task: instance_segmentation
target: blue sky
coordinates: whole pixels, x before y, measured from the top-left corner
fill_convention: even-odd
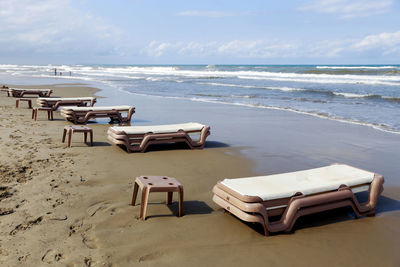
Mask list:
[[[220,0],[208,1],[116,0],[112,1],[102,0],[0,0],[0,64],[14,63],[23,64],[178,64],[400,64],[400,4],[394,0],[346,0],[230,1]]]

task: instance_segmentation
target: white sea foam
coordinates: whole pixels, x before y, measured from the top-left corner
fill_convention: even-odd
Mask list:
[[[323,83],[362,84],[379,85],[400,86],[400,75],[353,75],[349,74],[345,75],[321,74],[291,73],[263,71],[241,70],[232,69],[231,71],[223,71],[212,68],[195,70],[181,69],[175,66],[120,66],[116,67],[98,66],[58,65],[49,65],[45,66],[35,65],[0,65],[0,69],[10,69],[23,72],[26,71],[52,72],[55,67],[60,71],[69,71],[83,75],[104,76],[112,75],[113,77],[126,76],[169,76],[185,78],[233,78],[263,80],[296,82],[305,83]],[[367,68],[388,68],[392,66],[384,66],[374,67],[364,66]],[[336,66],[319,66],[319,68],[334,68]],[[345,66],[342,68],[356,68],[352,66]]]
[[[317,69],[396,69],[400,68],[399,66],[316,66]]]
[[[337,92],[333,92],[334,95],[341,96],[348,98],[363,98],[372,96],[374,95],[368,94],[359,94],[351,93]]]
[[[234,87],[245,88],[264,89],[271,90],[290,91],[305,91],[306,89],[299,88],[285,87],[281,87],[261,86],[252,85],[234,84],[223,83],[207,82],[196,82],[196,84],[203,85],[219,86],[226,87]]]

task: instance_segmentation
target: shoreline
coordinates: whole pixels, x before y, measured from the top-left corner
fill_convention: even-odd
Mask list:
[[[0,97],[0,123],[6,130],[1,133],[0,145],[4,150],[0,157],[2,178],[16,176],[6,183],[2,179],[2,186],[10,197],[1,200],[1,204],[13,209],[13,213],[1,216],[0,262],[12,265],[20,264],[37,265],[44,262],[63,265],[104,264],[128,265],[143,263],[150,265],[221,265],[229,263],[233,266],[245,264],[294,265],[343,265],[350,261],[357,265],[372,266],[383,263],[394,267],[400,260],[396,252],[400,249],[400,232],[396,226],[400,221],[398,166],[391,166],[396,161],[398,137],[372,129],[366,130],[360,126],[351,126],[288,114],[283,111],[259,112],[246,108],[236,109],[214,104],[192,103],[186,101],[140,97],[129,98],[115,90],[99,90],[62,84],[53,95],[84,96],[96,94],[101,96],[96,105],[114,104],[122,99],[137,107],[132,122],[139,125],[180,122],[192,119],[211,124],[211,135],[204,150],[172,149],[156,149],[147,153],[129,154],[106,141],[107,124],[88,124],[94,131],[95,147],[88,147],[81,142],[81,136],[74,137],[72,149],[67,148],[60,141],[62,128],[66,123],[57,113],[54,121],[46,121],[42,113],[37,123],[31,120],[29,110],[23,106],[16,110],[14,98]],[[300,220],[292,234],[280,234],[265,238],[258,229],[222,212],[212,201],[211,189],[218,179],[277,173],[320,166],[339,158],[372,171],[389,169],[383,174],[388,180],[388,186],[378,204],[377,217],[356,219],[344,210],[325,213]],[[146,222],[137,220],[139,206],[129,206],[134,177],[145,174],[175,176],[184,186],[185,193],[184,216],[180,218],[174,217],[177,210],[176,197],[171,208],[163,203],[165,195],[152,195]],[[29,167],[20,174],[20,162]]]

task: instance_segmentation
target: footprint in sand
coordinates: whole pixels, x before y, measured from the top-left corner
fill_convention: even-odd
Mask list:
[[[6,198],[8,198],[12,196],[13,195],[12,188],[7,186],[0,186],[0,201]]]
[[[90,267],[95,265],[95,263],[91,257],[85,257],[84,262],[85,266]]]
[[[11,214],[15,212],[14,209],[10,208],[0,208],[0,216],[8,215]]]
[[[108,209],[108,208],[110,205],[111,204],[105,201],[101,201],[103,202],[97,202],[91,205],[86,211],[87,214],[91,217],[92,217],[97,213],[100,211]]]
[[[63,254],[52,249],[48,249],[45,254],[41,257],[42,262],[49,263],[49,264],[57,262],[63,259],[64,258]]]
[[[26,223],[20,224],[15,227],[9,234],[13,236],[17,234],[20,231],[26,230],[30,228],[35,225],[40,224],[43,220],[43,216],[41,216],[37,218],[37,219],[29,221]]]

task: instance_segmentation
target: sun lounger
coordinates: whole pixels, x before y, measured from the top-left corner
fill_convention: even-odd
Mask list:
[[[94,107],[93,106],[96,102],[96,98],[92,97],[81,97],[61,98],[48,98],[40,97],[38,98],[37,99],[37,105],[40,107],[52,107],[54,111],[55,110],[62,106],[79,106],[77,107],[90,105],[90,107]]]
[[[22,97],[25,95],[36,95],[40,97],[49,97],[53,91],[50,89],[31,89],[15,88],[11,88],[7,90],[9,94],[10,95],[14,97]]]
[[[61,108],[61,115],[67,119],[67,120],[77,124],[78,123],[83,124],[87,123],[91,119],[100,118],[104,118],[109,117],[113,121],[118,121],[121,123],[130,122],[131,118],[135,111],[135,108],[131,106],[104,106],[100,107],[65,107]],[[126,113],[126,116],[123,114]]]
[[[125,146],[128,152],[144,152],[150,144],[175,143],[184,142],[192,149],[201,149],[204,147],[207,136],[210,135],[210,126],[203,125],[199,123],[195,123],[191,122],[192,123],[146,126],[132,126],[110,127],[108,131],[108,140],[117,145]],[[199,134],[199,140],[195,140],[191,137],[196,134]]]
[[[214,194],[213,201],[227,211],[247,222],[259,223],[264,227],[265,236],[272,232],[290,231],[299,217],[306,215],[347,206],[351,207],[357,217],[374,215],[379,196],[383,190],[384,177],[380,175],[343,164],[335,164],[330,166],[307,170],[266,176],[231,179],[225,179],[217,183],[213,189]],[[369,191],[368,201],[360,204],[354,193]]]

